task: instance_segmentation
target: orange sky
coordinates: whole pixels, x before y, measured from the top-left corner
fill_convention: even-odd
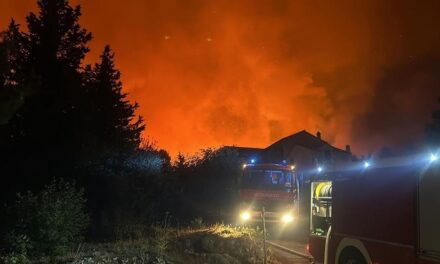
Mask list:
[[[167,150],[174,156],[179,150],[187,154],[209,146],[232,145],[263,147],[298,130],[321,131],[324,138],[340,147],[351,144],[353,152],[361,154],[379,150],[383,145],[398,146],[421,137],[424,124],[429,121],[430,113],[436,106],[436,97],[440,96],[440,21],[438,1],[417,1],[418,5],[401,1],[323,1],[251,0],[247,1],[205,0],[78,0],[71,3],[81,3],[83,14],[81,22],[94,36],[87,62],[95,62],[105,43],[110,44],[116,53],[117,66],[121,71],[125,90],[130,93],[130,98],[140,103],[139,114],[145,117],[147,128],[144,136],[156,140],[158,146]],[[27,12],[36,8],[35,0],[0,0],[0,27],[5,28],[11,16],[23,24]]]

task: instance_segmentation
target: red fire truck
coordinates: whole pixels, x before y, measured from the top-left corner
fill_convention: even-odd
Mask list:
[[[265,216],[266,222],[282,222],[289,223],[294,221],[298,211],[298,183],[295,171],[293,165],[275,164],[269,163],[259,164],[251,163],[243,165],[243,176],[240,185],[240,198],[242,202],[239,208],[238,216],[240,222],[261,221],[261,213],[263,206],[265,210]]]
[[[440,161],[434,153],[425,157],[418,156],[370,161],[348,166],[330,172],[322,168],[320,172],[315,175],[311,182],[311,194],[309,250],[317,263],[356,264],[377,264],[392,263],[405,264],[410,263],[429,264],[440,263]]]

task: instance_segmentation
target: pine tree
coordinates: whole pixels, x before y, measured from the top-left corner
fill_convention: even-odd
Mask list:
[[[432,118],[433,118],[432,122],[428,125],[427,126],[425,130],[426,134],[426,141],[428,145],[432,148],[440,148],[440,108],[432,113]],[[438,98],[438,102],[440,103],[440,98]]]
[[[26,59],[26,51],[24,47],[23,47],[25,39],[25,33],[20,32],[19,25],[12,19],[6,31],[2,33],[2,43],[5,49],[4,52],[3,57],[5,64],[2,73],[3,71],[4,82],[1,83],[9,89],[13,89],[23,85],[23,77],[24,79],[22,68],[23,64]]]
[[[127,93],[122,92],[122,83],[120,79],[120,73],[115,67],[114,58],[114,54],[109,46],[106,46],[100,58],[100,62],[94,66],[92,74],[92,93],[96,110],[92,126],[96,129],[95,133],[99,135],[99,139],[102,149],[107,148],[108,153],[119,155],[125,153],[131,153],[139,148],[141,137],[141,132],[146,128],[141,117],[136,117],[135,112],[138,107],[137,103],[132,104],[127,98]]]
[[[37,93],[30,104],[44,112],[40,114],[53,121],[45,124],[48,129],[43,134],[49,133],[51,139],[65,141],[66,135],[74,137],[81,134],[80,112],[85,92],[82,86],[81,62],[89,50],[87,44],[91,39],[91,34],[79,25],[78,21],[81,14],[80,6],[71,7],[67,0],[38,0],[39,14],[31,13],[27,18],[27,24],[29,32],[26,39],[26,48],[28,52],[28,62],[23,69],[27,75],[34,71],[42,81]],[[42,121],[37,115],[37,120]],[[42,127],[39,123],[35,125]]]
[[[79,5],[74,8],[70,6],[67,0],[38,0],[39,14],[31,13],[27,18],[28,31],[22,45],[26,51],[27,58],[19,66],[27,78],[36,75],[39,81],[38,87],[31,97],[27,100],[20,114],[22,120],[20,122],[24,124],[18,134],[28,135],[25,141],[30,140],[40,142],[46,145],[54,145],[58,147],[70,148],[67,152],[74,153],[79,143],[79,138],[83,129],[81,121],[81,109],[85,92],[83,88],[80,63],[88,51],[87,43],[91,40],[91,35],[77,23],[81,14]]]
[[[79,5],[74,8],[70,6],[67,0],[38,0],[37,3],[40,11],[38,15],[31,13],[27,18],[27,23],[29,31],[29,42],[28,44],[33,66],[38,66],[40,75],[49,74],[48,78],[52,80],[53,71],[67,70],[65,69],[79,70],[81,62],[89,50],[87,44],[92,38],[91,34],[79,25],[79,19],[81,15],[81,10]]]
[[[20,74],[21,70],[16,67],[21,64],[18,62],[24,58],[23,50],[21,46],[23,35],[19,29],[19,25],[12,19],[7,30],[1,33],[0,38],[0,125],[7,123],[12,116],[18,109],[21,105],[24,94],[24,90],[20,88],[22,76]],[[2,128],[0,133],[5,131]]]
[[[7,85],[19,87],[26,93],[21,107],[9,121],[6,128],[0,129],[8,132],[6,146],[2,146],[1,156],[7,165],[4,175],[13,174],[16,180],[16,185],[10,189],[15,192],[14,188],[38,190],[53,177],[69,177],[75,175],[75,170],[82,161],[82,154],[86,144],[85,137],[87,129],[85,121],[85,99],[86,95],[83,82],[81,63],[88,50],[87,44],[91,39],[91,34],[81,27],[78,22],[81,14],[80,7],[71,7],[67,0],[38,0],[39,14],[31,13],[27,17],[27,33],[20,33],[16,24],[12,22],[7,33],[14,38],[18,48],[17,57],[9,56],[13,71],[7,76]]]
[[[9,120],[18,110],[22,105],[26,97],[32,94],[39,83],[38,77],[32,72],[26,77],[24,73],[23,68],[28,58],[26,49],[24,45],[26,40],[26,35],[20,31],[20,25],[17,24],[14,19],[11,19],[8,29],[0,34],[0,125],[5,125]],[[4,127],[0,127],[1,132],[5,132]]]

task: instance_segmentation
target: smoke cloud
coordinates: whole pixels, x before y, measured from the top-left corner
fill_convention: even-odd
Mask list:
[[[192,152],[204,147],[233,144],[247,146],[264,147],[281,138],[302,129],[323,131],[323,138],[341,148],[350,143],[355,153],[363,154],[376,151],[384,146],[397,147],[419,140],[440,95],[440,30],[439,1],[327,1],[249,0],[240,1],[166,0],[155,1],[77,0],[83,9],[82,24],[95,35],[87,62],[95,62],[105,43],[110,43],[116,53],[117,65],[121,71],[125,89],[141,105],[139,112],[147,121],[147,129],[144,136],[157,140],[158,145],[170,151],[173,156],[179,151]],[[0,27],[5,28],[11,16],[21,22],[28,11],[36,8],[33,0],[5,0],[0,2]]]

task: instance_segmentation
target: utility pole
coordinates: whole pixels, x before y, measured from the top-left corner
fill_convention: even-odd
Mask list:
[[[266,244],[267,234],[266,229],[265,212],[265,208],[263,205],[262,209],[262,213],[261,214],[262,218],[263,230],[263,245],[264,255],[264,259],[263,263],[266,264],[267,264],[267,255]]]

